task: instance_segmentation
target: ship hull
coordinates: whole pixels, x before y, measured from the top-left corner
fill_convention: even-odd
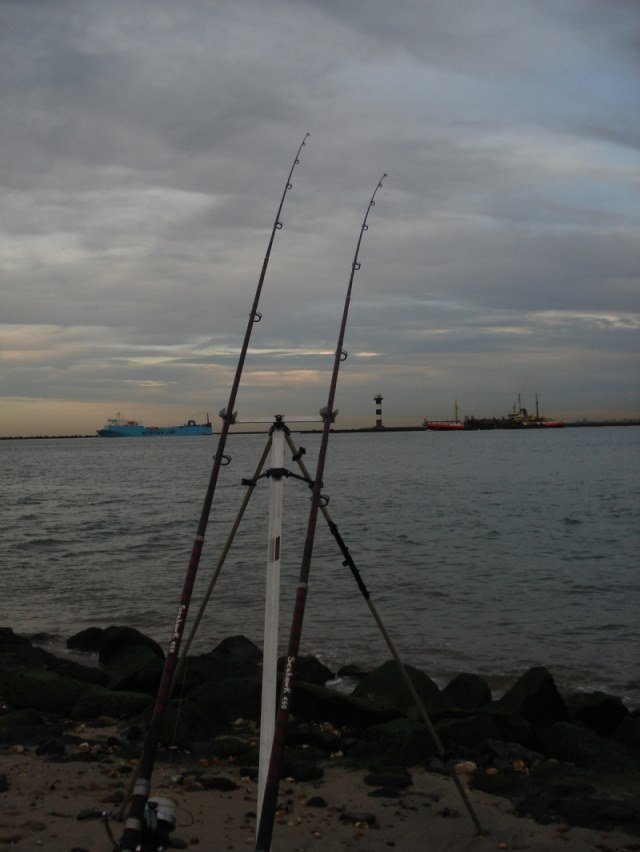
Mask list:
[[[460,423],[436,422],[427,422],[426,429],[432,431],[461,431],[465,429],[464,424]]]
[[[126,423],[111,421],[105,427],[96,431],[98,436],[107,438],[156,437],[171,436],[175,437],[184,436],[200,436],[213,434],[211,423],[200,424],[190,421],[186,424],[178,426],[156,427],[147,427],[134,421]]]

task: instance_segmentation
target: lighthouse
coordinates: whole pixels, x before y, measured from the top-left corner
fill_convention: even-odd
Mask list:
[[[374,400],[376,404],[376,418],[375,429],[383,429],[382,418],[382,405],[383,397],[379,392],[374,396]]]

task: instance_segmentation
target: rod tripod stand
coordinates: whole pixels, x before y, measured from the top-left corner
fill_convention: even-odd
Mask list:
[[[263,666],[263,697],[261,723],[260,770],[258,793],[258,825],[264,790],[264,776],[273,738],[273,723],[276,698],[280,545],[282,514],[282,484],[284,478],[293,477],[302,480],[313,488],[313,480],[303,461],[304,448],[295,446],[283,415],[275,415],[268,439],[252,477],[242,481],[247,490],[224,546],[186,640],[176,674],[177,680],[187,654],[253,493],[260,479],[269,477],[271,481],[267,574],[267,588],[265,612],[265,642]],[[401,678],[409,692],[420,717],[428,730],[439,756],[446,757],[446,752],[425,707],[383,622],[367,587],[340,533],[327,508],[330,499],[323,495],[319,508],[343,556],[343,565],[349,569],[397,666]],[[458,775],[452,772],[451,777],[479,835],[485,833]],[[300,472],[295,474],[284,467],[284,445],[285,441]],[[290,418],[290,422],[313,421],[319,418]],[[271,468],[263,470],[271,451]]]

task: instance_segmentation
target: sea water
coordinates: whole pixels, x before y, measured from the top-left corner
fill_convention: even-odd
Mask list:
[[[631,426],[526,431],[339,433],[331,437],[322,491],[331,499],[327,506],[364,578],[378,612],[404,660],[422,669],[442,685],[458,672],[479,672],[497,692],[532,665],[546,665],[564,689],[601,689],[623,697],[631,707],[640,704],[640,598],[638,572],[640,497],[640,428]],[[0,577],[2,584],[0,623],[28,636],[43,632],[54,645],[87,626],[134,625],[167,646],[208,483],[217,438],[0,440]],[[370,612],[321,517],[318,524],[301,652],[317,655],[334,670],[348,662],[370,667],[390,657]],[[270,479],[260,479],[194,640],[194,651],[210,650],[225,636],[243,634],[259,645],[262,640]],[[241,480],[253,475],[267,435],[231,435],[226,446],[232,462],[221,469],[190,613],[196,612],[247,488]],[[280,646],[286,648],[310,502],[309,486],[296,478],[285,479]],[[306,448],[305,464],[313,472],[320,438],[317,434],[292,433],[293,442]],[[288,453],[287,467],[297,470]]]

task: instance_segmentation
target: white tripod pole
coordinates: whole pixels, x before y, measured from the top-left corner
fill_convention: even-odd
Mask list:
[[[257,816],[256,825],[259,825],[274,734],[277,696],[277,673],[281,543],[283,490],[283,473],[278,474],[277,470],[284,471],[284,442],[285,438],[284,423],[277,416],[272,432],[269,521],[264,633],[262,691]]]

